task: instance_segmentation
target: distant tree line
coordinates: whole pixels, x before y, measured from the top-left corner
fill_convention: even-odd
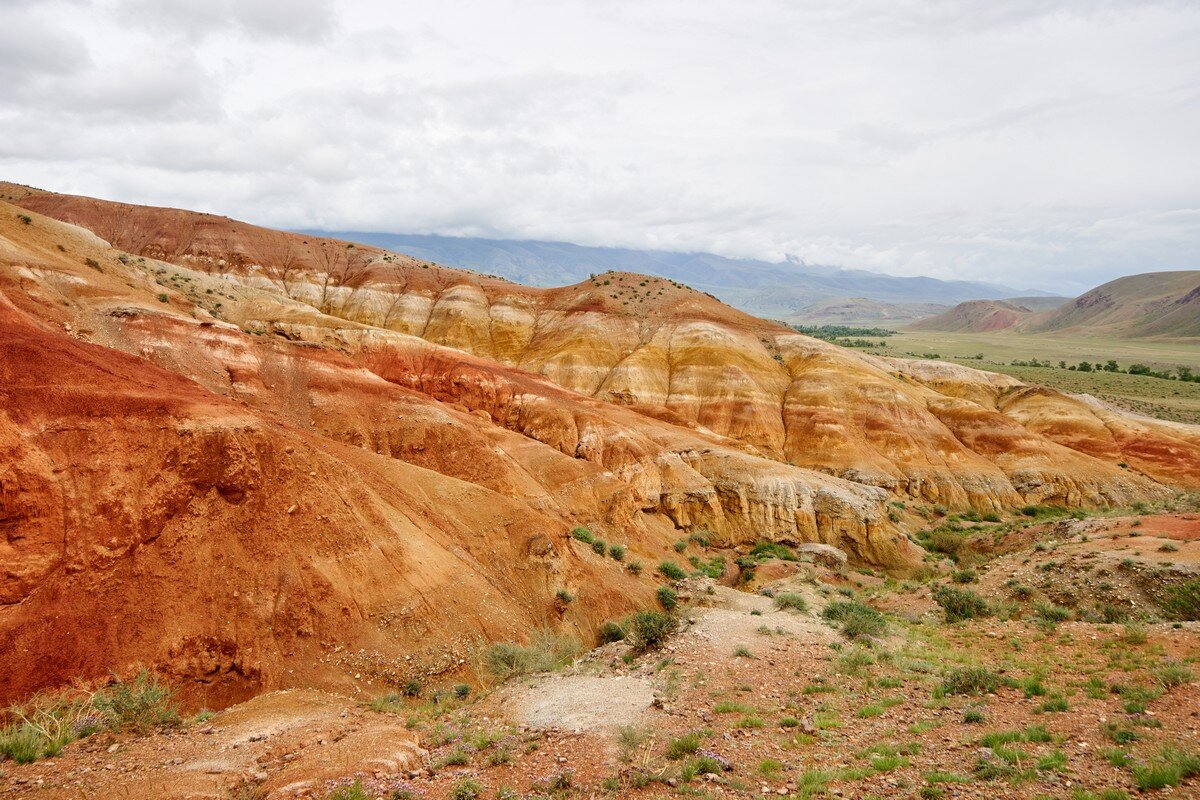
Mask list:
[[[861,337],[869,336],[884,338],[895,335],[898,331],[875,327],[858,327],[838,325],[822,325],[818,326],[790,325],[792,329],[802,334],[842,346],[863,348],[878,347],[887,347],[886,341],[874,342]]]
[[[1050,368],[1056,367],[1072,371],[1085,372],[1107,372],[1140,375],[1169,380],[1177,380],[1185,382],[1200,382],[1200,374],[1195,373],[1192,367],[1179,365],[1172,369],[1156,370],[1142,363],[1131,364],[1127,369],[1122,369],[1116,361],[1111,359],[1103,363],[1099,362],[1081,361],[1077,364],[1069,364],[1064,360],[1058,361],[1056,366],[1051,360],[1040,360],[1035,358],[1027,360],[1011,360],[1010,365]]]

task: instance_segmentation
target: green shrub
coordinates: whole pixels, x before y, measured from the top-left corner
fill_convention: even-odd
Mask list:
[[[843,634],[852,639],[864,636],[881,636],[886,630],[886,621],[880,612],[858,601],[836,601],[828,604],[821,614],[827,620],[840,623]]]
[[[623,546],[618,544],[614,544],[609,547],[609,554],[611,558],[617,561],[623,561],[627,549]]]
[[[603,557],[607,551],[607,543],[600,539],[594,539],[591,543],[591,547],[594,553]]]
[[[460,699],[466,698],[470,692],[470,686],[466,684],[456,684],[453,689],[455,696]]]
[[[573,538],[584,543],[591,544],[594,540],[593,534],[586,528],[578,527],[572,530],[571,534]]]
[[[951,578],[955,583],[966,584],[975,582],[979,579],[974,569],[960,569],[951,573]]]
[[[643,610],[637,612],[630,617],[626,625],[626,640],[638,651],[644,651],[658,647],[677,629],[678,621],[675,617],[664,612],[653,610]]]
[[[776,595],[773,601],[776,608],[782,610],[794,610],[803,613],[807,613],[808,609],[808,605],[803,595],[792,592],[784,592]]]
[[[1166,590],[1162,608],[1171,619],[1186,621],[1195,621],[1200,620],[1200,577],[1187,582],[1170,587]]]
[[[669,586],[664,585],[658,587],[656,594],[660,605],[668,612],[673,611],[677,606],[677,594],[674,589]]]
[[[687,573],[675,562],[663,560],[660,564],[658,568],[659,573],[670,580],[681,580],[687,577]]]
[[[623,640],[626,634],[624,628],[616,622],[610,620],[604,622],[600,627],[598,633],[598,638],[602,644],[606,644]]]
[[[1004,684],[1003,678],[996,673],[982,667],[966,667],[953,670],[948,674],[939,687],[944,694],[951,695],[974,695],[991,693]]]
[[[940,584],[933,587],[933,598],[943,610],[946,622],[951,623],[973,618],[988,616],[990,612],[989,606],[983,598],[973,591]]]

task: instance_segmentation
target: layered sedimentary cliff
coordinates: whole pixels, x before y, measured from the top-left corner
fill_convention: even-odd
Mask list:
[[[277,686],[384,681],[461,666],[476,640],[519,635],[541,624],[565,624],[587,637],[599,621],[649,600],[654,582],[569,539],[567,530],[585,524],[652,567],[683,532],[704,528],[719,546],[747,545],[762,538],[835,544],[860,562],[901,569],[921,556],[904,534],[921,503],[996,510],[1030,502],[1105,505],[1157,497],[1200,483],[1200,434],[1192,428],[1137,420],[1000,376],[941,364],[871,358],[804,337],[669,281],[614,272],[562,289],[533,289],[368,248],[275,232],[208,215],[109,203],[1,186],[0,229],[0,323],[6,346],[0,356],[0,575],[0,646],[2,698],[143,661],[171,671],[212,704]],[[555,599],[560,588],[580,599],[568,606]]]

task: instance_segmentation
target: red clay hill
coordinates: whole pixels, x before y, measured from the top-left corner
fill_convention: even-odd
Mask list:
[[[678,538],[703,530],[717,546],[735,549],[762,539],[835,544],[857,562],[902,572],[922,555],[907,537],[924,505],[995,510],[1031,503],[1109,507],[1200,486],[1200,429],[1134,418],[1002,376],[935,362],[891,360],[849,352],[733,310],[701,293],[659,278],[611,272],[567,288],[535,289],[350,243],[277,232],[216,216],[114,203],[0,185],[0,528],[0,700],[144,664],[167,674],[195,704],[221,705],[272,688],[309,685],[348,690],[461,671],[481,643],[554,625],[589,639],[601,621],[653,600],[655,568]],[[567,533],[578,525],[627,548],[623,561],[599,554]]]

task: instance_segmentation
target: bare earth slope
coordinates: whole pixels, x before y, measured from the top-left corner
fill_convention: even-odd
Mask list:
[[[1200,271],[1185,271],[1148,273],[1124,277],[1095,288],[1062,307],[1032,328],[1039,331],[1069,331],[1092,330],[1110,335],[1134,337],[1155,336],[1180,338],[1200,336]]]
[[[1038,502],[1103,506],[1159,497],[1200,483],[1200,430],[1134,419],[997,375],[935,362],[888,360],[849,352],[745,315],[671,281],[614,272],[562,289],[534,289],[344,243],[276,232],[210,215],[118,204],[0,186],[0,210],[0,286],[5,347],[1,354],[0,571],[5,577],[0,613],[0,699],[142,662],[161,668],[210,706],[241,699],[267,687],[393,685],[411,675],[453,673],[476,640],[518,637],[542,624],[566,625],[588,638],[601,620],[649,600],[654,584],[566,536],[584,524],[651,565],[668,556],[681,531],[709,529],[718,544],[735,548],[761,539],[834,543],[860,562],[902,569],[920,555],[903,534],[911,508],[896,513],[892,499],[988,509]],[[579,598],[569,605],[555,599],[560,589]]]
[[[956,332],[964,331],[975,332],[983,332],[1005,330],[1027,323],[1034,314],[1029,308],[1001,300],[977,300],[961,303],[942,313],[909,325],[909,329]]]

